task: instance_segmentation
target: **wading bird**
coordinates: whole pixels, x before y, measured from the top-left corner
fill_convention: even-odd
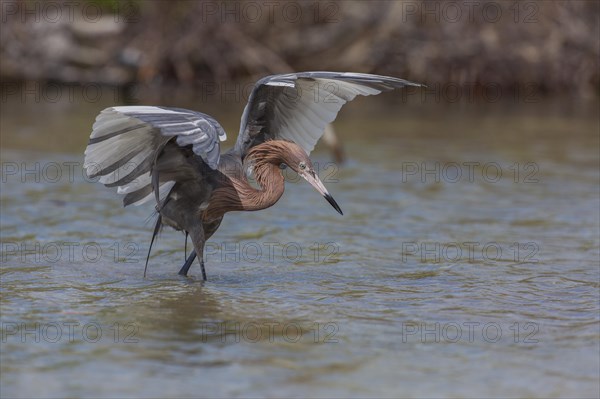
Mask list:
[[[99,177],[99,182],[108,187],[117,187],[117,193],[124,194],[124,205],[139,205],[153,200],[158,214],[145,267],[155,238],[163,224],[182,230],[191,237],[193,249],[178,273],[185,276],[196,257],[200,263],[203,279],[207,280],[202,257],[205,243],[217,230],[226,212],[235,211],[253,211],[268,208],[279,200],[284,190],[284,179],[281,168],[288,166],[305,179],[342,215],[341,209],[319,179],[308,156],[328,125],[335,119],[342,106],[359,95],[367,96],[406,86],[423,86],[403,79],[361,73],[306,72],[269,76],[257,81],[242,115],[239,134],[234,147],[221,155],[219,141],[226,140],[226,133],[217,121],[208,115],[184,109],[155,106],[116,106],[105,109],[97,116],[85,154],[84,167],[89,178]],[[254,178],[259,187],[253,186],[247,178]]]
[[[341,164],[345,162],[345,157],[344,150],[342,145],[339,141],[336,133],[332,125],[328,124],[325,128],[322,139],[328,148],[334,159],[337,164]]]

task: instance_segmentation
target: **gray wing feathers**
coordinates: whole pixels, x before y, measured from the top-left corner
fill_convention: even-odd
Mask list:
[[[305,72],[293,74],[275,75],[261,79],[256,85],[250,97],[241,120],[240,131],[235,149],[243,156],[252,146],[270,139],[282,139],[292,141],[299,145],[309,154],[323,134],[325,127],[335,119],[342,106],[347,102],[353,100],[357,95],[368,96],[406,86],[421,86],[423,85],[397,78],[357,73],[315,72]]]
[[[227,139],[225,132],[216,120],[207,115],[197,112],[183,109],[146,106],[133,106],[129,107],[113,107],[103,110],[96,119],[85,155],[84,168],[89,177],[99,177],[99,182],[109,187],[118,187],[117,192],[126,195],[124,201],[125,205],[133,204],[138,205],[153,199],[154,191],[151,173],[157,162],[157,155],[171,139],[181,148],[190,146],[194,154],[198,156],[212,169],[218,168],[220,153],[219,141]],[[165,199],[177,180],[177,174],[169,173],[173,180],[164,180],[161,175],[158,184],[159,199]],[[159,160],[164,164],[165,160]]]

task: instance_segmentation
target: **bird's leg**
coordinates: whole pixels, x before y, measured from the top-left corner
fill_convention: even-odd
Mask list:
[[[144,277],[146,277],[147,268],[150,254],[153,243],[161,227],[162,223],[162,216],[159,214],[156,222],[151,241],[145,265],[144,272]]]
[[[191,266],[197,255],[195,250],[192,250],[192,251],[184,264],[180,270],[178,274],[183,276],[187,276],[188,271]],[[205,281],[207,280],[203,259],[199,258],[203,280]]]
[[[203,280],[203,281],[207,281],[207,279],[205,269],[204,262],[202,257],[200,257],[198,258],[200,263],[201,269]]]
[[[189,233],[186,231],[185,230],[185,234],[184,251],[184,260],[187,260],[187,242]]]
[[[190,231],[190,236],[191,236],[194,249],[178,273],[186,277],[190,267],[196,257],[198,257],[198,261],[200,264],[203,280],[206,281],[207,279],[203,259],[203,253],[205,241],[204,238],[204,232],[202,226],[199,226]]]
[[[180,270],[178,274],[183,276],[187,276],[188,271],[196,257],[196,253],[193,249],[189,256],[186,260],[184,264]]]

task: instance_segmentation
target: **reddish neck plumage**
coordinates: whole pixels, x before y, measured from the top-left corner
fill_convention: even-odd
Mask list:
[[[287,142],[275,140],[263,143],[252,148],[248,153],[245,160],[245,165],[252,164],[254,177],[260,188],[257,189],[250,185],[243,173],[232,173],[227,184],[215,190],[211,198],[209,207],[206,211],[206,218],[210,219],[222,216],[225,212],[236,211],[253,211],[265,209],[275,204],[281,197],[284,191],[284,178],[281,172],[280,165],[285,162],[285,152],[289,150]]]

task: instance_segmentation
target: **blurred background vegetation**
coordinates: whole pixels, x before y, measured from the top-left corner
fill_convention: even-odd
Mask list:
[[[397,76],[426,83],[451,82],[458,86],[479,86],[492,83],[508,89],[532,83],[541,95],[557,94],[596,98],[599,92],[599,31],[600,1],[487,1],[469,2],[406,1],[376,2],[369,1],[317,2],[144,1],[42,2],[30,1],[2,2],[2,21],[0,34],[1,79],[5,82],[46,81],[70,83],[94,82],[118,87],[139,84],[149,87],[199,87],[205,82],[250,81],[268,74],[307,70],[356,71]]]

